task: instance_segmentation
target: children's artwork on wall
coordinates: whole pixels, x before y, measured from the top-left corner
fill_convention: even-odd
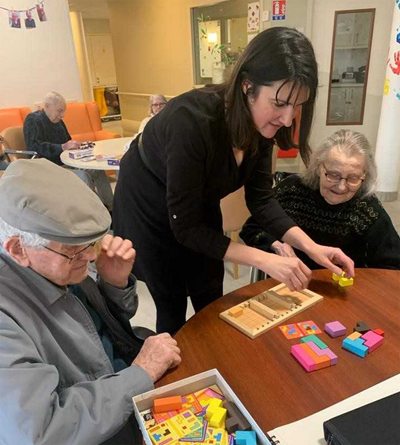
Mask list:
[[[258,0],[257,2],[253,2],[248,4],[248,13],[247,28],[247,32],[250,33],[259,32],[260,24],[260,3]]]
[[[5,11],[8,15],[9,26],[12,28],[23,29],[22,23],[24,24],[26,29],[32,29],[36,28],[36,22],[32,12],[36,11],[39,21],[43,22],[47,21],[47,18],[44,7],[44,1],[40,1],[40,2],[27,9],[21,10],[10,9],[0,6],[0,12]]]

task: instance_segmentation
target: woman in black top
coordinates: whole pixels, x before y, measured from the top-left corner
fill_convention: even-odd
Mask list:
[[[308,140],[318,82],[316,61],[311,44],[305,36],[296,30],[287,28],[271,28],[261,33],[250,42],[237,64],[228,84],[188,92],[168,102],[167,106],[149,122],[140,138],[135,139],[121,162],[119,178],[115,192],[113,220],[115,234],[132,240],[138,253],[134,271],[138,278],[146,282],[157,307],[157,331],[176,332],[185,322],[187,296],[190,296],[196,311],[222,295],[223,260],[256,266],[293,289],[301,289],[307,286],[311,272],[298,258],[285,258],[233,242],[223,234],[220,199],[244,185],[247,206],[258,222],[288,243],[304,251],[317,262],[337,273],[342,273],[341,265],[349,277],[354,275],[353,262],[338,249],[317,245],[287,216],[272,195],[271,159],[274,139],[282,149],[294,146],[292,138],[295,113],[301,111],[299,147],[302,158],[307,161],[309,151]]]

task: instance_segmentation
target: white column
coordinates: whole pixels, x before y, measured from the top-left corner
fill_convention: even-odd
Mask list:
[[[91,83],[86,43],[82,16],[80,12],[72,11],[70,13],[70,20],[74,44],[80,79],[83,99],[85,101],[93,101],[93,91]]]
[[[399,135],[400,115],[400,0],[395,0],[389,52],[386,60],[388,60],[386,71],[385,81],[378,132],[375,157],[378,169],[378,194],[382,201],[392,201],[397,199],[398,193],[400,173],[400,139]]]

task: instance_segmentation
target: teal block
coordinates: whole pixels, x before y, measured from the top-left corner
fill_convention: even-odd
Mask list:
[[[235,444],[238,445],[257,445],[256,436],[256,435],[255,431],[237,431],[235,435]]]
[[[320,338],[313,334],[301,338],[300,341],[300,342],[305,343],[313,341],[320,349],[325,349],[329,347],[320,339]]]
[[[361,357],[365,357],[367,355],[368,351],[368,347],[365,346],[364,343],[365,340],[361,338],[358,338],[354,340],[348,339],[350,338],[345,338],[342,343],[342,347],[347,350]]]

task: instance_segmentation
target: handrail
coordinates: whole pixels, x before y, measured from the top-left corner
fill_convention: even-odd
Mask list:
[[[154,94],[155,93],[143,93],[129,92],[125,92],[119,91],[115,93],[118,95],[124,95],[138,97],[145,97],[147,98]],[[174,96],[168,95],[164,95],[167,99],[171,99],[172,98],[176,96]]]

